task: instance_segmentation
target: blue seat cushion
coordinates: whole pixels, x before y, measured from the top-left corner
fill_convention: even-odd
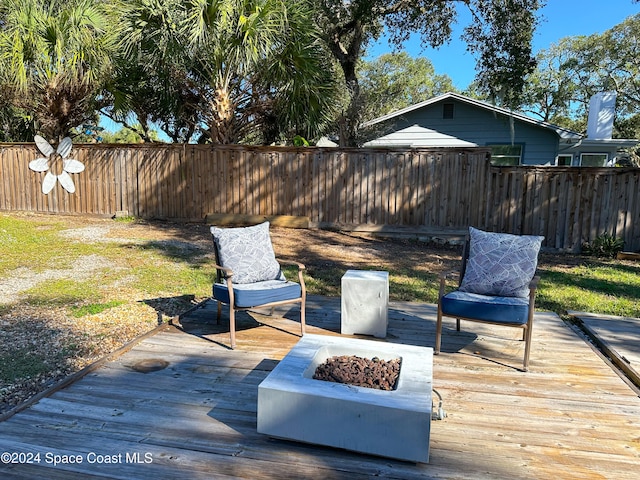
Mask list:
[[[483,295],[456,290],[443,296],[441,300],[441,306],[443,314],[447,316],[454,317],[467,318],[499,323],[524,325],[528,322],[529,304],[529,299],[524,297],[500,297]]]
[[[247,308],[262,305],[267,303],[297,299],[301,297],[301,285],[295,282],[278,280],[269,280],[247,284],[234,284],[233,288],[236,307]],[[226,284],[213,283],[213,295],[215,299],[223,303],[229,304],[229,292]]]

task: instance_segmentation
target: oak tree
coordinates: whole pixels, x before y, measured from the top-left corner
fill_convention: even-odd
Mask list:
[[[497,103],[509,107],[519,106],[525,76],[535,68],[535,61],[531,53],[531,41],[537,22],[536,12],[545,2],[538,0],[313,0],[317,10],[317,20],[326,44],[341,68],[349,99],[340,120],[340,136],[342,145],[356,145],[363,101],[357,74],[357,65],[370,41],[375,40],[385,33],[394,47],[401,47],[413,33],[418,34],[424,46],[440,47],[451,39],[452,25],[458,18],[458,8],[467,8],[471,13],[473,22],[465,28],[463,36],[471,52],[477,56],[477,86]]]

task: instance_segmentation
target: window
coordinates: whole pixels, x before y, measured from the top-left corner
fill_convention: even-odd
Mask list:
[[[580,165],[588,167],[603,167],[607,164],[608,160],[608,154],[604,153],[594,153],[590,154],[581,154],[580,159]]]
[[[557,166],[570,166],[572,165],[573,155],[570,155],[565,154],[561,155],[558,155],[557,162]]]
[[[454,117],[454,104],[452,103],[444,103],[443,106],[443,119],[453,119]]]
[[[521,164],[521,160],[523,147],[522,145],[502,144],[489,144],[488,146],[491,150],[491,164],[495,166],[516,166]]]

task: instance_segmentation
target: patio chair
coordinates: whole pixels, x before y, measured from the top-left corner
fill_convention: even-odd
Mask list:
[[[235,329],[235,312],[262,307],[271,307],[272,314],[275,306],[292,303],[300,303],[301,336],[305,334],[305,312],[306,290],[303,275],[304,265],[297,262],[284,262],[276,259],[269,234],[269,221],[257,225],[246,227],[227,228],[211,227],[210,230],[213,237],[217,271],[216,280],[212,289],[214,299],[218,302],[217,322],[220,323],[222,304],[229,305],[230,327],[230,342],[232,350],[236,346]],[[287,280],[281,270],[280,263],[298,266],[298,283]]]
[[[445,294],[447,274],[441,275],[439,295],[434,354],[439,354],[441,349],[442,323],[443,316],[456,318],[456,329],[460,332],[460,321],[464,320],[519,328],[523,329],[523,339],[525,346],[523,370],[528,371],[537,284],[540,278],[535,276],[539,251],[543,237],[539,236],[502,234],[486,232],[470,227],[463,253],[458,288]]]

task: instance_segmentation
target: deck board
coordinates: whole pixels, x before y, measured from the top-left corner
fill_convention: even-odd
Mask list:
[[[89,451],[103,455],[150,454],[151,463],[88,464],[54,466],[43,461],[36,465],[0,465],[1,478],[127,478],[238,478],[257,479],[284,478],[353,479],[377,477],[402,479],[589,478],[636,479],[640,459],[640,398],[585,340],[553,313],[538,312],[536,316],[529,373],[519,371],[524,348],[517,330],[462,322],[462,332],[455,332],[455,320],[444,319],[443,352],[434,358],[434,388],[443,396],[447,419],[432,422],[430,464],[414,464],[334,449],[268,438],[256,432],[257,386],[300,338],[297,308],[282,307],[273,317],[251,312],[238,315],[237,349],[230,351],[226,318],[217,326],[214,305],[207,304],[183,318],[181,327],[159,332],[79,380],[0,423],[0,451],[32,452],[88,456]],[[434,346],[436,305],[394,302],[390,305],[388,338],[380,341]],[[340,300],[335,298],[312,297],[308,298],[308,333],[339,335]],[[139,361],[161,358],[169,363],[166,369],[140,374],[132,368]]]
[[[640,390],[640,319],[582,312],[569,311],[569,315],[573,316],[590,338],[608,355],[611,360],[629,379]]]

